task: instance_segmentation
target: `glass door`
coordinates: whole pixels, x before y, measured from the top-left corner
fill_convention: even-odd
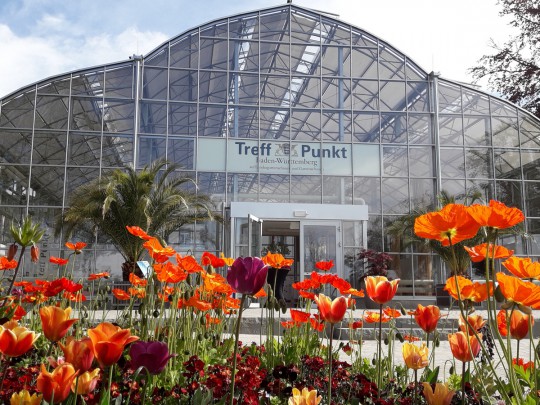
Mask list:
[[[311,274],[312,271],[317,271],[314,264],[320,261],[326,261],[333,260],[334,266],[330,272],[343,276],[341,273],[342,249],[340,221],[302,221],[301,225],[300,240],[301,278],[303,279]]]
[[[260,257],[262,249],[262,226],[263,220],[260,219],[250,214],[248,216],[248,256],[253,256]]]

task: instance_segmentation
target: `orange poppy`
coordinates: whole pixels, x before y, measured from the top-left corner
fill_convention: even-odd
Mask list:
[[[419,236],[428,239],[438,240],[444,246],[448,246],[451,239],[452,245],[461,241],[472,238],[477,234],[480,226],[467,211],[467,207],[460,204],[448,204],[439,211],[425,214],[416,218],[414,228],[414,232]]]
[[[315,289],[320,287],[320,282],[307,278],[309,279],[305,279],[302,281],[296,282],[292,284],[292,287],[297,290],[302,290]]]
[[[224,261],[227,266],[231,266],[234,262],[235,259],[233,258],[228,258],[222,253],[220,253],[220,259],[224,260]]]
[[[422,340],[418,337],[413,335],[408,334],[404,334],[406,335],[403,335],[403,339],[408,342],[414,342]]]
[[[211,274],[205,272],[201,273],[203,280],[203,284],[204,290],[208,292],[219,293],[228,295],[232,293],[232,288],[227,282],[225,278],[221,275],[217,273]]]
[[[304,323],[308,322],[311,315],[310,313],[292,309],[290,309],[290,313],[292,320],[296,323]]]
[[[18,262],[15,260],[9,260],[7,257],[3,256],[1,257],[0,258],[0,270],[6,270],[15,269],[17,266]]]
[[[8,357],[18,357],[24,354],[31,349],[37,339],[40,335],[22,326],[19,326],[18,321],[12,320],[0,325],[0,353],[1,353]]]
[[[150,240],[152,237],[147,234],[143,229],[137,226],[126,226],[127,231],[134,236],[138,237],[146,241]]]
[[[521,367],[526,371],[529,369],[533,370],[534,368],[534,363],[533,361],[525,362],[523,358],[513,358],[512,361],[512,363],[514,366]]]
[[[208,252],[204,252],[201,258],[201,263],[204,267],[205,266],[211,265],[212,267],[217,268],[225,266],[226,264],[224,260]]]
[[[265,292],[264,288],[260,288],[262,289],[258,291],[254,296],[254,298],[263,298],[267,296],[266,291]]]
[[[126,345],[139,339],[138,337],[131,334],[129,329],[124,329],[107,322],[102,322],[99,325],[92,329],[88,329],[87,333],[91,341],[91,346],[95,357],[98,361],[101,367],[106,367],[116,363],[119,360]]]
[[[468,252],[472,262],[480,262],[486,259],[488,254],[490,259],[500,259],[507,258],[513,255],[514,251],[506,248],[504,246],[489,244],[489,252],[488,252],[487,243],[483,243],[483,244],[471,247],[464,246],[464,249]]]
[[[454,357],[458,360],[464,362],[468,362],[473,360],[477,356],[481,349],[480,343],[477,338],[473,335],[467,335],[464,331],[460,331],[448,335],[448,339],[451,351]],[[479,337],[480,339],[482,335],[480,333]]]
[[[309,320],[311,325],[313,329],[319,332],[321,332],[323,329],[324,331],[324,322],[321,321],[315,318],[310,318]]]
[[[88,371],[91,367],[94,359],[94,355],[92,350],[91,341],[87,336],[81,340],[77,340],[71,336],[68,336],[66,344],[58,343],[64,355],[65,362],[72,364],[76,370],[80,370],[82,372]]]
[[[493,294],[493,284],[489,282],[489,290],[487,284],[478,282],[473,283],[471,280],[462,276],[450,276],[447,280],[444,290],[448,292],[454,299],[469,300],[473,302],[481,302],[485,300]],[[455,279],[457,277],[457,286]],[[457,295],[459,290],[459,296]]]
[[[474,333],[480,331],[481,328],[484,327],[487,322],[481,315],[472,314],[467,316],[467,322],[460,316],[458,323],[459,329],[464,332],[470,335],[474,335]]]
[[[359,320],[351,323],[349,323],[349,328],[353,329],[354,330],[358,329],[363,327],[363,322],[360,320]]]
[[[88,245],[84,242],[78,242],[74,243],[70,242],[66,242],[65,245],[68,249],[72,250],[77,254],[81,253],[82,249]]]
[[[315,301],[318,306],[320,315],[322,319],[332,324],[338,323],[342,320],[346,313],[348,306],[348,301],[346,297],[341,296],[336,298],[333,301],[328,297],[322,293],[315,297]]]
[[[419,327],[427,333],[431,333],[436,329],[438,322],[441,317],[440,310],[437,306],[433,305],[429,305],[425,307],[420,304],[418,304],[416,311],[413,312],[415,320]]]
[[[61,339],[67,334],[68,330],[79,319],[70,319],[72,309],[69,307],[65,309],[55,306],[48,306],[46,307],[41,307],[39,311],[42,324],[42,329],[45,336],[50,342],[56,342]]]
[[[320,261],[315,263],[315,267],[320,270],[323,271],[328,271],[332,269],[334,265],[333,259],[329,261]]]
[[[376,323],[380,322],[384,323],[388,322],[392,319],[391,318],[383,313],[382,317],[381,319],[380,314],[379,312],[371,311],[365,311],[363,317],[364,322],[369,323]]]
[[[116,289],[112,289],[112,292],[116,299],[117,298],[119,300],[130,300],[131,298],[131,296],[125,291],[121,289],[115,288]]]
[[[397,318],[401,316],[401,312],[389,307],[387,307],[383,309],[383,313],[387,316],[391,318]]]
[[[132,285],[138,287],[146,287],[147,285],[147,280],[139,277],[134,273],[130,273],[129,276],[129,280]]]
[[[491,200],[488,206],[477,204],[470,206],[467,210],[468,212],[480,226],[493,227],[491,228],[503,229],[511,227],[521,222],[525,219],[523,212],[517,208],[508,207],[502,202]]]
[[[166,246],[168,247],[163,247],[159,240],[156,238],[152,237],[143,244],[143,245],[147,250],[149,254],[156,262],[161,263],[167,261],[169,257],[173,256],[176,253],[172,247]]]
[[[532,315],[528,315],[519,310],[516,308],[511,311],[510,324],[510,334],[513,339],[521,340],[526,337],[529,331],[529,323],[534,326],[534,319]],[[497,323],[500,334],[504,337],[506,337],[508,332],[507,329],[507,310],[502,309],[498,312],[497,319]]]
[[[50,374],[42,363],[41,368],[41,372],[38,376],[36,386],[37,386],[37,390],[43,394],[43,399],[52,404],[60,403],[67,399],[70,393],[72,384],[77,376],[78,373],[70,363],[63,363],[54,369]]]
[[[534,262],[529,258],[521,258],[513,256],[502,262],[502,265],[514,275],[517,277],[525,279],[540,278],[540,262]]]
[[[179,266],[175,265],[169,261],[163,263],[156,263],[153,267],[158,280],[165,283],[169,283],[174,284],[178,283],[187,279],[188,273],[183,270]]]
[[[373,301],[379,304],[384,304],[393,299],[397,291],[400,280],[401,279],[397,279],[390,281],[384,276],[369,276],[365,278],[366,291],[369,298]]]
[[[103,278],[107,278],[106,279],[110,278],[110,273],[108,272],[102,272],[98,273],[90,274],[88,277],[88,281],[93,281],[98,280]]]
[[[66,265],[69,261],[68,259],[60,258],[61,257],[50,256],[49,261],[51,263],[59,265]]]
[[[146,297],[146,290],[143,288],[135,288],[131,287],[129,288],[128,289],[128,294],[132,297],[143,299]]]
[[[191,274],[192,273],[198,273],[203,271],[203,269],[199,264],[196,259],[192,256],[188,256],[182,257],[181,255],[177,254],[176,255],[176,259],[179,266],[185,271]]]
[[[310,300],[314,300],[315,298],[315,293],[310,292],[308,291],[300,290],[299,293],[300,297]]]
[[[262,258],[263,262],[271,267],[273,267],[279,269],[285,267],[289,267],[293,264],[294,260],[292,259],[285,259],[284,256],[278,253],[273,253],[269,252],[263,257]]]
[[[503,273],[497,273],[496,277],[499,284],[500,290],[503,295],[507,300],[536,309],[540,309],[540,287],[531,282],[521,280],[516,277],[507,275]]]

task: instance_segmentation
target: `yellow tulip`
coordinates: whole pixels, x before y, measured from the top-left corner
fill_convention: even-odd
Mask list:
[[[301,393],[297,388],[293,388],[292,392],[293,396],[289,398],[288,405],[317,405],[322,401],[322,396],[317,396],[317,390],[308,390],[308,388],[304,387]]]
[[[23,390],[17,393],[13,393],[10,400],[10,405],[37,405],[41,404],[42,400],[42,395],[34,393],[33,395],[30,395],[29,391]]]
[[[428,364],[428,349],[425,343],[420,347],[415,345],[411,343],[405,342],[403,345],[402,350],[403,356],[405,363],[408,368],[416,370],[426,367]]]
[[[425,398],[428,405],[449,405],[451,402],[455,393],[455,390],[450,390],[446,384],[436,383],[434,391],[430,384],[426,382],[422,382],[424,387],[423,392]]]

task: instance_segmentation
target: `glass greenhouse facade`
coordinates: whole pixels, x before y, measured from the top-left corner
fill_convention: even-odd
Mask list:
[[[519,254],[540,255],[534,236],[540,234],[540,169],[540,123],[534,116],[505,101],[423,70],[405,55],[377,37],[326,14],[289,4],[217,20],[180,34],[145,56],[135,56],[124,62],[90,68],[50,78],[24,88],[0,100],[0,239],[0,250],[11,242],[8,226],[28,214],[48,228],[39,265],[26,267],[26,277],[47,273],[49,254],[61,255],[62,237],[53,237],[54,222],[68,204],[71,191],[109,171],[132,163],[139,168],[161,157],[182,165],[179,175],[193,177],[198,187],[192,191],[211,195],[227,220],[223,226],[212,223],[195,224],[181,229],[168,242],[179,251],[254,254],[259,248],[277,250],[296,259],[291,278],[300,280],[316,260],[335,259],[337,271],[346,276],[355,272],[355,257],[362,246],[389,253],[394,258],[393,271],[404,280],[439,280],[442,276],[436,258],[429,252],[411,249],[400,253],[397,241],[385,232],[395,218],[432,202],[441,190],[457,195],[478,190],[486,200],[495,198],[525,211],[527,236],[506,241]],[[81,272],[109,271],[120,277],[120,257],[102,235],[96,233],[79,263]],[[412,284],[407,294],[419,295],[430,294]]]

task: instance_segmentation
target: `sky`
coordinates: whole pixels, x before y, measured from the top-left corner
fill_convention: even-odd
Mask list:
[[[147,54],[169,39],[206,22],[244,12],[285,4],[287,0],[200,0],[196,1],[172,0],[1,0],[0,6],[0,98],[37,81],[74,70],[125,60],[133,54]],[[501,8],[495,0],[293,0],[293,4],[339,15],[339,19],[356,26],[382,39],[405,54],[425,70],[440,72],[442,77],[468,83],[473,80],[468,71],[482,55],[493,53],[490,42],[503,43],[513,32],[506,19],[499,15]],[[485,82],[480,82],[486,91]]]

